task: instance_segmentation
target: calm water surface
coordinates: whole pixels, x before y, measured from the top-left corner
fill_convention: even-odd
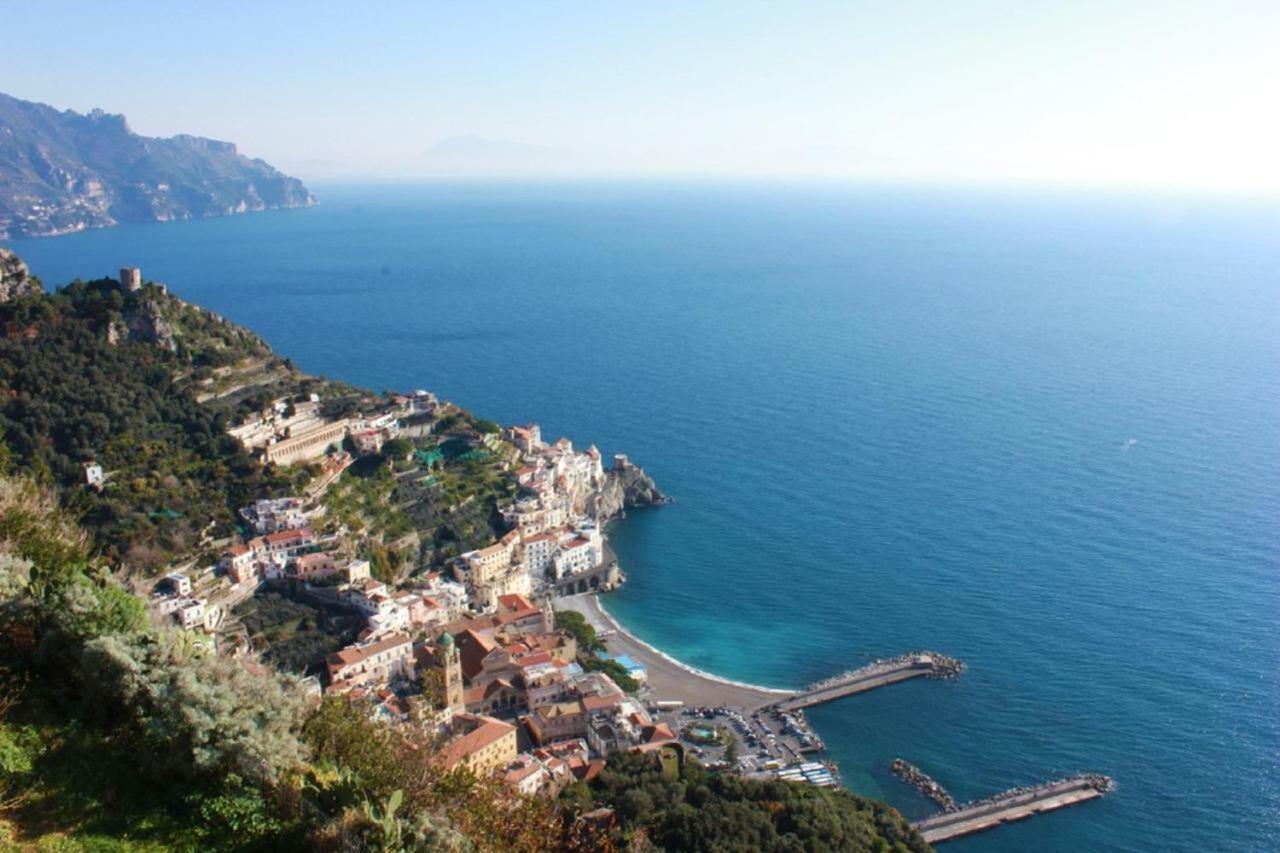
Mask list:
[[[546,432],[632,454],[678,502],[632,515],[613,535],[632,582],[607,603],[637,633],[697,667],[760,683],[792,687],[885,654],[927,646],[965,659],[970,670],[956,683],[914,682],[834,703],[810,712],[852,787],[921,817],[929,805],[888,773],[898,755],[923,767],[962,800],[1085,768],[1112,774],[1120,787],[1110,798],[952,844],[952,851],[1278,849],[1280,840],[1280,211],[1267,205],[779,186],[470,185],[316,188],[324,204],[314,209],[10,242],[49,285],[131,266],[258,332],[305,369],[382,389],[426,387],[502,422],[538,419]]]

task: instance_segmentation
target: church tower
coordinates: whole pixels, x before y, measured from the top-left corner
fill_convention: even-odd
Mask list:
[[[457,713],[465,711],[465,704],[463,694],[463,681],[459,651],[451,634],[444,632],[436,643],[435,665],[441,675],[441,697],[446,707]]]

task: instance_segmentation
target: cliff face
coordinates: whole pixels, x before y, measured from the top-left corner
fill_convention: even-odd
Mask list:
[[[31,277],[24,262],[10,251],[0,247],[0,303],[22,296],[40,293],[42,289],[38,280]]]
[[[177,351],[177,340],[179,333],[174,324],[164,313],[158,301],[152,299],[140,301],[126,309],[122,323],[124,330],[122,335],[117,325],[113,324],[109,331],[110,339],[112,343],[124,336],[131,340],[156,344],[171,351]]]
[[[315,200],[299,180],[284,175],[262,160],[247,159],[230,143],[184,135],[165,139],[142,137],[131,131],[124,117],[95,110],[85,115],[0,95],[0,238],[53,235],[133,221],[168,221],[310,205]]]
[[[588,510],[603,522],[616,517],[628,508],[658,505],[670,500],[657,487],[654,481],[639,466],[628,465],[622,469],[614,468],[607,472],[605,485],[589,503]]]

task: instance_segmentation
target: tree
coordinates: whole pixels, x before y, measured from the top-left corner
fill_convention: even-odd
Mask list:
[[[692,762],[686,763],[678,780],[665,779],[653,755],[622,753],[610,757],[606,769],[589,783],[590,800],[581,791],[565,792],[566,804],[587,802],[614,807],[622,823],[613,840],[624,843],[636,837],[665,850],[840,851],[925,851],[929,848],[901,817],[888,806],[838,790],[822,789],[803,784],[746,779],[727,773],[713,773]]]
[[[599,638],[595,629],[580,612],[574,611],[556,610],[554,614],[556,625],[574,637],[579,653],[593,654],[604,651],[605,646]]]
[[[305,754],[295,734],[301,725],[304,708],[300,692],[286,677],[252,675],[236,660],[219,657],[185,657],[169,636],[102,636],[85,644],[81,673],[90,696],[120,711],[155,748],[154,758],[166,767],[188,775],[235,773],[249,780],[272,781],[284,770],[299,766]]]
[[[406,439],[402,438],[396,438],[386,441],[383,446],[382,452],[385,457],[393,461],[398,461],[402,460],[411,454],[414,448],[412,443]]]
[[[728,740],[724,752],[724,759],[725,763],[731,766],[735,766],[739,758],[739,751],[737,739],[730,732],[727,736]]]

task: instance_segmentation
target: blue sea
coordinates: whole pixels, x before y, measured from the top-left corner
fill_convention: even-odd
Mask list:
[[[253,328],[306,370],[382,389],[428,388],[500,422],[540,421],[545,433],[632,455],[677,502],[631,515],[612,532],[630,583],[605,605],[639,635],[692,665],[749,682],[795,687],[880,656],[926,646],[964,659],[969,669],[957,682],[915,681],[843,700],[810,712],[852,788],[922,817],[930,805],[888,772],[895,756],[918,764],[963,800],[1085,769],[1111,774],[1119,785],[1113,796],[948,845],[964,851],[1277,850],[1280,838],[1280,207],[1242,201],[814,185],[441,183],[400,186],[317,186],[320,207],[178,224],[135,226],[10,244],[50,286],[135,265],[176,292]]]

